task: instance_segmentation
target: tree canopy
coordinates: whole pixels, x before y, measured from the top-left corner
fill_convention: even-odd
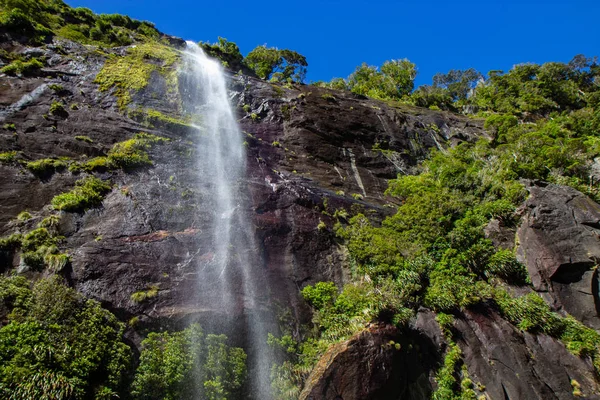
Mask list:
[[[248,66],[255,71],[260,78],[279,82],[286,82],[290,81],[297,82],[303,82],[305,78],[308,64],[304,56],[294,51],[286,49],[280,50],[276,48],[271,48],[261,45],[252,50],[246,57],[245,61]]]

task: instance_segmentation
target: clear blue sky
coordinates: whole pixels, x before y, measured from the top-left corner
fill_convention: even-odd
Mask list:
[[[307,81],[328,80],[334,77],[346,77],[360,64],[381,65],[385,60],[407,58],[416,64],[418,69],[417,85],[431,82],[431,77],[438,72],[473,67],[484,73],[493,69],[509,70],[514,64],[525,62],[569,61],[574,55],[582,53],[588,56],[600,55],[600,0],[446,0],[376,1],[338,0],[274,2],[243,1],[125,0],[65,0],[73,7],[87,7],[98,13],[122,13],[137,19],[152,21],[163,32],[189,40],[215,42],[219,35],[237,43],[244,55],[259,44],[292,49],[306,56],[309,63]]]

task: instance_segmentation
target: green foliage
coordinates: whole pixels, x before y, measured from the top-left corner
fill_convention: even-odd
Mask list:
[[[54,229],[58,228],[58,226],[60,222],[61,217],[57,214],[53,214],[43,219],[38,225],[38,227],[45,228],[49,228]]]
[[[111,190],[111,185],[93,176],[89,176],[76,182],[76,187],[69,192],[57,195],[52,199],[51,203],[54,209],[72,212],[83,212],[90,208],[100,206],[105,194]]]
[[[365,64],[358,67],[352,75],[348,78],[347,83],[348,87],[352,92],[378,99],[387,100],[399,100],[412,91],[414,86],[414,79],[416,76],[416,66],[407,59],[387,61],[379,68]]]
[[[85,142],[89,143],[93,143],[93,140],[88,136],[80,135],[78,135],[74,137],[76,140]]]
[[[37,74],[40,70],[44,66],[42,62],[35,58],[30,59],[29,61],[15,60],[9,64],[0,69],[0,72],[9,75],[15,75],[32,76]]]
[[[531,114],[547,115],[553,111],[567,111],[579,109],[585,107],[587,94],[599,90],[592,83],[599,72],[596,61],[578,54],[569,64],[552,62],[541,65],[533,64],[523,64],[517,65],[507,73],[500,71],[490,71],[488,80],[484,84],[477,87],[473,96],[472,103],[483,110],[512,114],[520,116]]]
[[[318,282],[313,286],[306,286],[301,292],[302,296],[306,302],[317,310],[321,310],[327,305],[331,306],[337,296],[337,289],[336,285],[332,282]]]
[[[119,46],[128,45],[135,41],[145,41],[158,38],[159,34],[152,24],[130,19],[129,17],[116,14],[108,15],[96,15],[91,10],[84,8],[72,8],[63,2],[54,0],[1,0],[0,5],[0,27],[23,36],[28,40],[24,41],[34,44],[40,44],[55,34],[60,36],[86,44],[92,44],[108,46]]]
[[[85,299],[73,290],[63,285],[59,278],[55,277],[38,281],[31,290],[26,279],[22,277],[2,277],[0,281],[0,298],[3,306],[10,310],[9,323],[0,329],[0,393],[3,398],[34,399],[46,398],[59,399],[79,399],[94,398],[95,393],[111,391],[117,394],[122,388],[126,372],[131,359],[130,349],[122,342],[124,325],[95,301]]]
[[[155,285],[151,285],[148,289],[144,291],[140,291],[133,293],[130,297],[133,302],[138,303],[144,302],[145,300],[153,298],[157,296],[159,292],[159,287]]]
[[[152,165],[152,163],[147,152],[153,145],[165,143],[168,139],[145,133],[137,133],[134,138],[126,141],[115,144],[112,149],[108,152],[108,161],[109,165],[119,168],[128,169],[150,165]]]
[[[64,87],[62,85],[53,83],[47,86],[56,93],[59,94],[65,91]]]
[[[28,162],[24,165],[28,169],[34,174],[40,176],[45,176],[58,171],[65,169],[68,165],[66,161],[61,159],[41,159],[36,161]]]
[[[183,119],[164,114],[156,110],[147,108],[145,109],[141,108],[129,111],[129,117],[143,122],[150,127],[158,126],[163,127],[181,128],[185,129],[191,127],[191,119],[187,117]]]
[[[18,242],[13,242],[15,247],[20,247],[22,251],[21,257],[23,262],[33,269],[40,270],[47,266],[53,271],[57,272],[63,269],[70,261],[70,256],[60,253],[58,247],[61,238],[56,236],[53,232],[44,227],[40,227],[22,236]]]
[[[51,104],[51,105],[49,109],[50,114],[57,116],[67,116],[68,114],[62,103],[56,101]]]
[[[17,220],[21,222],[25,222],[31,219],[32,217],[31,213],[30,213],[27,211],[21,211],[17,216]]]
[[[94,82],[98,84],[101,91],[106,91],[115,87],[119,108],[124,109],[131,101],[131,97],[132,91],[138,91],[146,87],[149,81],[151,73],[155,71],[167,76],[167,82],[171,82],[170,76],[175,76],[176,72],[173,66],[179,57],[178,53],[173,49],[157,42],[147,42],[127,49],[126,55],[122,56],[111,55],[105,64],[103,68],[97,75]]]
[[[155,145],[166,143],[169,139],[146,133],[140,132],[131,139],[121,142],[116,143],[106,156],[99,157],[95,157],[84,162],[73,163],[69,166],[69,170],[73,172],[78,172],[82,171],[89,172],[123,169],[127,170],[152,165],[148,151]]]
[[[241,348],[229,347],[226,343],[227,339],[225,335],[205,334],[199,325],[194,324],[180,332],[150,333],[142,343],[142,351],[140,357],[140,363],[133,383],[131,392],[133,399],[158,400],[241,398],[241,389],[246,379],[246,355]]]
[[[562,317],[551,311],[547,303],[537,293],[530,293],[521,297],[513,298],[506,292],[498,289],[494,298],[503,316],[523,330],[535,333],[541,332],[560,339],[571,353],[580,356],[589,356],[593,361],[596,371],[600,372],[600,334],[594,330],[585,326],[570,316]]]
[[[16,157],[17,153],[16,151],[10,151],[8,152],[0,153],[0,163],[10,163],[14,161]]]
[[[438,73],[433,78],[433,83],[434,87],[443,88],[448,94],[453,102],[459,102],[463,103],[466,102],[470,92],[474,89],[478,81],[483,80],[483,75],[471,67],[470,69],[464,70],[451,70],[445,74]]]
[[[433,108],[437,107],[437,109],[454,111],[456,110],[453,98],[447,90],[437,86],[423,85],[415,90],[410,96],[410,102],[418,107]]]
[[[233,42],[231,42],[224,38],[218,36],[218,42],[213,44],[207,43],[200,43],[200,45],[208,56],[219,59],[230,68],[235,71],[239,70],[244,65],[244,58],[240,52],[239,47]]]
[[[252,50],[246,57],[244,61],[250,68],[254,70],[259,77],[263,79],[268,79],[278,82],[303,82],[306,74],[306,68],[308,64],[305,57],[294,51],[286,49],[280,50],[276,48],[271,48],[261,45]]]
[[[455,394],[459,389],[457,377],[457,368],[460,364],[462,352],[456,343],[450,343],[448,347],[446,354],[444,358],[444,363],[442,367],[438,372],[435,378],[438,385],[438,387],[431,398],[435,400],[444,400],[461,399]]]

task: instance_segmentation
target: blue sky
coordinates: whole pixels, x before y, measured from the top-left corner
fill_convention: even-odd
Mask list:
[[[306,56],[309,63],[307,81],[328,80],[334,77],[345,77],[363,62],[380,66],[385,60],[407,58],[416,64],[418,69],[417,85],[431,83],[431,77],[438,72],[473,67],[485,73],[493,69],[509,70],[514,64],[525,62],[569,61],[574,55],[582,53],[588,56],[600,55],[600,0],[458,0],[382,1],[332,0],[293,2],[222,1],[146,0],[65,0],[72,6],[89,8],[98,13],[122,13],[137,19],[152,21],[163,32],[189,40],[215,42],[219,35],[237,43],[244,55],[259,44],[292,49]]]

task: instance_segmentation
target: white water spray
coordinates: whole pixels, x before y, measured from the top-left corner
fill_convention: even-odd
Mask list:
[[[212,252],[211,262],[198,265],[199,294],[210,293],[209,299],[203,298],[204,306],[220,312],[222,319],[244,331],[235,335],[246,335],[243,341],[248,349],[249,378],[250,382],[248,398],[269,399],[269,375],[270,359],[266,343],[268,318],[268,292],[265,287],[264,275],[254,238],[254,228],[251,222],[244,181],[246,170],[243,140],[228,98],[225,75],[219,62],[208,58],[199,46],[192,42],[188,42],[184,55],[184,65],[179,77],[184,111],[199,121],[198,126],[202,133],[196,152],[196,158],[200,175],[198,185],[205,191],[209,190],[211,200],[206,206],[210,220],[204,225],[209,227]],[[244,327],[240,328],[240,318],[245,321]],[[232,330],[227,326],[223,326],[223,330]]]

